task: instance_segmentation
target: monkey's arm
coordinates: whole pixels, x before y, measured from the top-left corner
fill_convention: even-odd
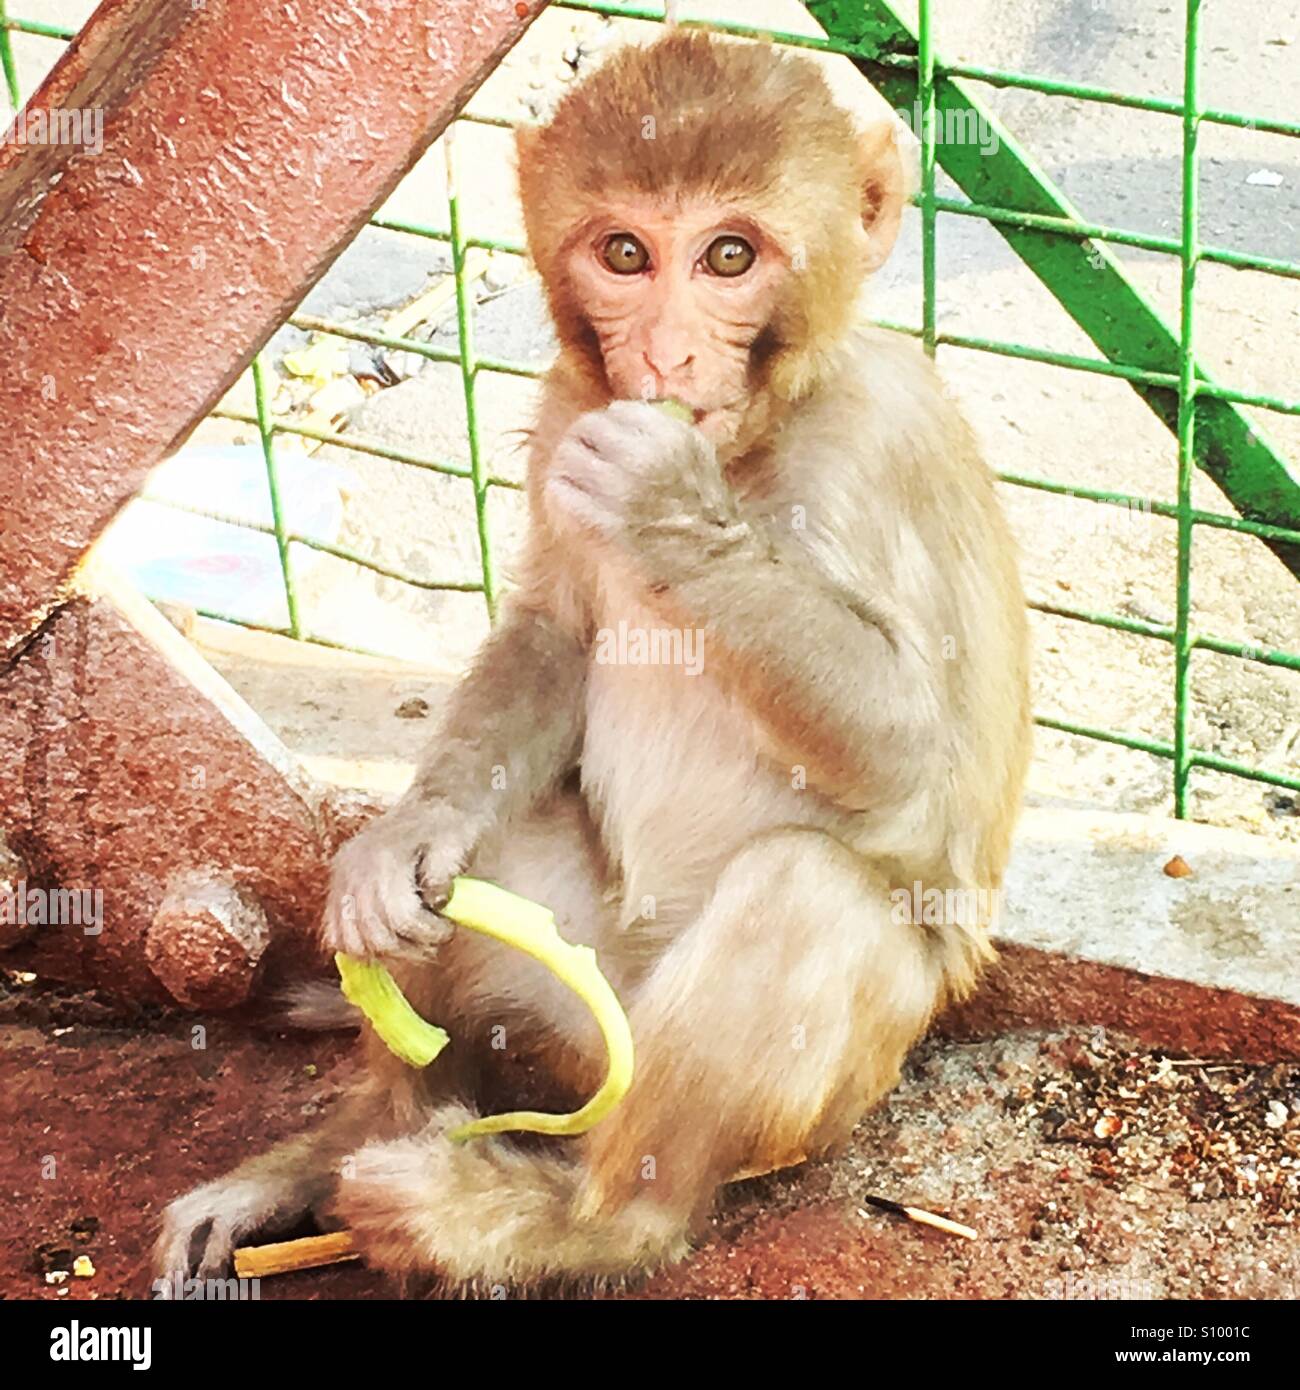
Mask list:
[[[823,577],[793,544],[778,548],[758,527],[742,521],[722,527],[706,522],[696,535],[676,526],[667,531],[645,526],[632,538],[633,562],[645,581],[651,605],[675,626],[702,629],[704,669],[746,703],[766,735],[771,753],[783,763],[805,766],[810,784],[850,805],[879,800],[887,782],[907,772],[907,755],[936,733],[939,714],[935,675],[905,616],[839,587]],[[706,527],[719,533],[710,541]]]
[[[940,683],[919,624],[889,599],[884,578],[852,592],[824,575],[801,547],[741,515],[710,448],[698,431],[641,403],[622,402],[581,419],[557,451],[550,505],[567,514],[569,524],[594,536],[634,574],[647,601],[668,624],[703,630],[705,670],[749,705],[775,759],[805,767],[810,783],[851,805],[876,800],[938,732]]]
[[[426,751],[411,786],[395,810],[437,801],[451,805],[480,835],[499,822],[523,812],[575,765],[583,727],[586,664],[584,646],[540,611],[516,603],[509,606],[450,699],[439,732]]]
[[[410,788],[393,808],[346,843],[335,858],[323,927],[324,942],[330,949],[356,955],[425,955],[450,935],[450,925],[436,913],[450,893],[452,879],[465,869],[477,845],[492,827],[527,810],[575,765],[582,732],[586,665],[583,645],[540,610],[511,604],[450,699],[438,734],[430,744]]]

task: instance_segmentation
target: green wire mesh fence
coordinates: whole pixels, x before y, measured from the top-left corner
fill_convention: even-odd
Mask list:
[[[1193,541],[1197,528],[1216,528],[1255,537],[1300,578],[1300,483],[1281,454],[1241,412],[1242,406],[1300,416],[1300,400],[1236,390],[1211,379],[1196,357],[1196,282],[1200,263],[1300,280],[1300,263],[1201,243],[1198,214],[1198,137],[1206,123],[1300,138],[1300,123],[1204,107],[1199,92],[1201,0],[1185,0],[1182,96],[1144,96],[1028,73],[941,61],[934,48],[932,0],[918,0],[916,26],[910,27],[890,0],[805,0],[825,36],[816,37],[678,14],[679,22],[847,57],[895,110],[915,110],[920,151],[921,323],[881,325],[918,338],[932,357],[942,347],[964,348],[1126,381],[1177,437],[1177,482],[1174,501],[1002,472],[1005,483],[1105,507],[1127,508],[1177,523],[1176,610],[1171,624],[1035,601],[1030,606],[1044,614],[1167,643],[1175,656],[1173,737],[1157,739],[1040,714],[1036,721],[1046,728],[1151,754],[1172,764],[1174,813],[1187,816],[1190,774],[1200,768],[1299,792],[1300,777],[1249,765],[1193,746],[1188,735],[1192,657],[1198,650],[1300,673],[1300,652],[1262,649],[1192,630]],[[448,224],[441,228],[377,215],[371,226],[444,243],[450,248],[458,335],[457,351],[300,312],[287,320],[295,328],[459,366],[467,423],[468,465],[420,456],[348,433],[338,434],[271,416],[263,359],[252,367],[254,412],[218,409],[217,416],[256,428],[265,462],[273,522],[268,526],[189,507],[201,515],[275,537],[289,622],[284,626],[243,624],[329,646],[347,646],[304,629],[294,578],[293,549],[304,546],[417,589],[481,593],[490,617],[497,611],[498,587],[489,520],[491,490],[520,486],[485,470],[476,410],[476,384],[484,372],[536,378],[538,366],[478,355],[474,348],[474,300],[465,267],[471,250],[526,254],[522,244],[466,234],[456,187],[454,141],[448,138]],[[463,479],[473,488],[481,569],[477,579],[431,579],[287,528],[275,443],[284,434]],[[973,93],[980,85],[1018,89],[1177,117],[1182,127],[1181,234],[1173,239],[1085,221]],[[940,330],[937,312],[937,227],[940,217],[978,218],[995,227],[1098,348],[1095,358]],[[1178,257],[1181,267],[1180,321],[1168,325],[1143,297],[1108,250],[1113,245]],[[8,16],[0,0],[0,66],[12,106],[22,97],[9,38],[14,32],[67,41],[74,33],[56,25]],[[941,119],[982,121],[999,135],[994,153],[935,138]],[[593,0],[557,0],[555,7],[620,19],[662,22],[663,8]],[[1214,480],[1238,514],[1193,507],[1191,482],[1198,467]],[[962,200],[937,193],[939,167],[967,196]],[[459,119],[509,129],[510,121],[466,114]],[[198,610],[207,618],[244,622],[219,612]]]

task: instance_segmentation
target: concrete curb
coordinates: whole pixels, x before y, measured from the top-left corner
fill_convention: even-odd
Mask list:
[[[1089,1024],[1122,1030],[1152,1047],[1206,1056],[1261,1061],[1300,1056],[1300,849],[1238,831],[1135,814],[1032,808],[1022,818],[1007,879],[1004,914],[997,934],[1001,959],[972,1000],[946,1013],[939,1026],[949,1036],[986,1036],[1012,1028]],[[1177,854],[1193,870],[1189,877],[1169,877],[1163,867]]]

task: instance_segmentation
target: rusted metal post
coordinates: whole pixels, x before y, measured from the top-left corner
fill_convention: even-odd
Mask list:
[[[152,607],[98,569],[76,574],[87,548],[159,460],[187,435],[545,4],[487,0],[105,0],[26,109],[58,117],[81,141],[0,143],[0,614],[0,887],[42,908],[40,922],[8,923],[0,936],[8,964],[198,1007],[240,1004],[259,980],[311,958],[331,852],[367,811],[328,796]]]
[[[61,116],[63,135],[79,130],[79,143],[0,143],[0,554],[0,653],[13,649],[57,606],[84,551],[159,460],[183,440],[545,5],[545,0],[275,0],[106,0],[28,104],[27,131],[34,112],[89,113],[79,127]]]
[[[108,590],[65,603],[0,677],[0,816],[10,851],[20,858],[25,900],[43,909],[37,924],[12,932],[4,964],[145,997],[218,1007],[243,1002],[257,975],[310,965],[335,835],[325,794],[171,625],[137,594]],[[177,941],[185,885],[202,879],[221,884],[250,909],[224,933],[215,915],[189,946]]]

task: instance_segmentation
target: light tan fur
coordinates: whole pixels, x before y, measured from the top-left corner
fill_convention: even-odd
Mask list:
[[[895,1082],[907,1051],[943,1001],[969,992],[989,952],[987,922],[900,917],[915,888],[999,890],[1029,753],[1026,625],[1012,542],[970,433],[914,344],[853,324],[863,278],[889,251],[902,207],[903,171],[892,139],[855,133],[810,63],[763,48],[675,32],[649,49],[624,52],[568,98],[549,127],[520,138],[521,182],[531,241],[564,344],[541,401],[530,451],[531,530],[515,593],[451,707],[408,795],[339,854],[324,931],[328,946],[387,957],[416,1006],[450,1028],[454,1046],[425,1075],[402,1068],[369,1039],[370,1089],[316,1143],[273,1152],[172,1206],[159,1251],[164,1270],[217,1267],[228,1240],[322,1204],[351,1227],[371,1259],[398,1273],[429,1272],[466,1287],[619,1277],[679,1256],[722,1181],[833,1147]],[[536,963],[447,924],[436,912],[457,872],[476,873],[555,907],[565,936],[591,944],[629,1011],[638,1056],[633,1088],[617,1113],[579,1141],[521,1144],[505,1136],[453,1146],[445,1131],[520,1079],[575,1098],[598,1083],[604,1058],[591,1020]],[[672,628],[701,640],[699,668],[602,660],[603,640],[621,624],[638,632]],[[725,282],[709,272],[703,252],[715,237],[742,237],[754,253],[752,268]],[[648,252],[644,271],[620,275],[605,259],[609,236],[636,237]],[[694,410],[693,425],[656,410],[642,396],[673,396]],[[645,115],[658,114],[658,139],[638,145]]]

